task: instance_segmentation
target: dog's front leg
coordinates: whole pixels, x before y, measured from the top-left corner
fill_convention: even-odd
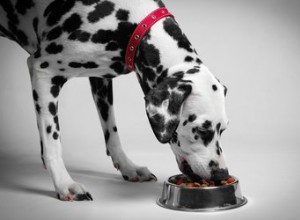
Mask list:
[[[123,150],[120,141],[115,120],[113,105],[113,100],[112,79],[107,79],[95,78],[91,77],[90,82],[94,100],[98,110],[99,116],[104,134],[105,138],[106,145],[107,155],[111,156],[114,165],[116,169],[120,170],[124,179],[128,181],[136,182],[139,181],[141,182],[144,181],[156,180],[156,177],[149,171],[147,167],[141,167],[134,164],[127,156]]]
[[[58,99],[59,93],[63,85],[68,80],[63,76],[55,75],[44,68],[46,65],[37,60],[30,58],[28,60],[28,65],[31,77],[32,88],[37,118],[37,122],[41,140],[41,152],[44,165],[49,171],[51,175],[58,198],[65,201],[80,200],[92,200],[92,198],[82,185],[75,182],[70,176],[64,164],[62,157],[62,150],[60,138],[60,131],[58,117]]]

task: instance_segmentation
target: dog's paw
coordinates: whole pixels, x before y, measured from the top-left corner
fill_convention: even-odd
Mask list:
[[[58,189],[57,190],[57,198],[63,201],[80,201],[87,200],[92,201],[93,199],[90,193],[86,191],[84,186],[78,183],[74,183],[76,182],[73,183],[68,185],[58,187],[60,188]]]
[[[132,182],[138,182],[153,181],[157,181],[157,177],[152,173],[151,173],[147,167],[142,167],[135,166],[131,167],[126,167],[126,169],[121,169],[122,177],[123,175],[124,180]]]

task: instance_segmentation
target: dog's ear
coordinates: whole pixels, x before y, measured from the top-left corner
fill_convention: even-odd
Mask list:
[[[157,138],[161,143],[165,143],[169,142],[177,128],[180,121],[180,116],[182,104],[191,92],[192,88],[191,83],[192,82],[176,78],[172,78],[168,77],[163,80],[158,86],[153,89],[149,91],[145,98],[146,104],[146,112],[154,133]]]

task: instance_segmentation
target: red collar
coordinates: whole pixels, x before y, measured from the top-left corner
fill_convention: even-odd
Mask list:
[[[167,16],[174,16],[164,7],[156,9],[152,12],[140,22],[131,36],[131,37],[127,46],[125,59],[125,63],[127,67],[130,71],[134,71],[134,61],[135,55],[140,43],[144,36],[153,25],[158,21],[163,18]]]

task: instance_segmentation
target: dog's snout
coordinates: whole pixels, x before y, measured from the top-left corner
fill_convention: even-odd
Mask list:
[[[217,168],[219,169],[212,170],[211,175],[212,173],[211,178],[213,180],[218,181],[226,179],[230,176],[229,175],[228,169],[221,169]]]

